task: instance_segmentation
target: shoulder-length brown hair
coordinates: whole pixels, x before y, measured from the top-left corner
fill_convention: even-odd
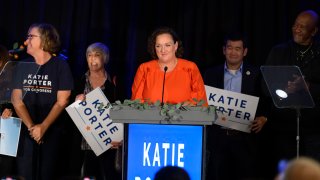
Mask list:
[[[57,30],[56,29],[53,25],[45,23],[35,23],[30,26],[29,31],[33,28],[37,28],[40,34],[41,41],[43,50],[52,54],[52,53],[56,53],[59,51],[61,42],[60,41],[60,37]]]
[[[156,56],[155,45],[157,36],[161,35],[162,34],[170,34],[174,42],[174,43],[178,42],[178,47],[176,52],[175,53],[176,57],[181,58],[183,54],[183,51],[182,42],[179,38],[176,32],[172,29],[168,27],[161,27],[157,29],[151,34],[151,35],[148,39],[148,51],[153,59],[158,59],[157,54]]]

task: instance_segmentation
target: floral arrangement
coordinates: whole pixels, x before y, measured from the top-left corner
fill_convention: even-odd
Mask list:
[[[197,110],[208,113],[208,115],[215,115],[216,113],[216,107],[211,105],[209,106],[204,106],[205,101],[204,100],[200,100],[194,99],[193,100],[196,104],[192,104],[189,102],[180,103],[174,104],[167,103],[161,104],[160,100],[155,102],[156,103],[151,103],[147,100],[142,102],[139,98],[135,100],[124,100],[123,103],[118,100],[114,102],[116,103],[110,104],[105,105],[107,106],[101,105],[100,109],[101,108],[109,108],[112,104],[112,110],[116,111],[121,109],[126,106],[130,107],[137,110],[144,111],[142,110],[153,109],[159,109],[159,112],[161,116],[165,117],[165,120],[169,121],[172,120],[176,121],[182,119],[181,112],[182,111],[189,111],[197,109]]]

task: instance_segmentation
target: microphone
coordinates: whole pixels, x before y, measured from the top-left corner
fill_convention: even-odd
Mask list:
[[[18,59],[20,55],[24,52],[26,48],[25,47],[27,46],[23,45],[20,45],[18,48],[18,43],[15,43],[14,46],[16,46],[14,49],[8,50],[9,56],[15,58],[13,59]]]
[[[164,76],[163,81],[162,94],[161,106],[163,106],[164,102],[163,104],[164,92],[165,78],[166,73],[168,69],[168,68],[166,65],[164,68]]]

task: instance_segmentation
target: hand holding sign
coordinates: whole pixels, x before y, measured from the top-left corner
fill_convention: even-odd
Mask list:
[[[68,113],[85,139],[97,156],[101,154],[110,148],[113,147],[112,142],[121,142],[123,139],[123,124],[119,123],[113,123],[110,117],[109,113],[111,106],[107,108],[100,108],[104,105],[110,104],[108,100],[103,93],[99,87],[86,95],[84,101],[78,100],[66,108]]]
[[[251,125],[254,119],[259,99],[258,97],[248,95],[229,91],[208,86],[205,86],[206,91],[207,95],[208,104],[213,105],[217,107],[217,111],[218,119],[214,123],[225,127],[234,129],[245,132],[251,132]]]
[[[267,118],[263,116],[258,116],[260,117],[256,117],[251,126],[251,131],[256,133],[260,132],[262,128],[267,121]]]

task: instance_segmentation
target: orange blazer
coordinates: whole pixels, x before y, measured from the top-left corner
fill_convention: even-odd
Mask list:
[[[167,72],[166,75],[164,89],[164,97],[163,99],[165,103],[173,103],[173,104],[185,102],[186,101],[193,102],[192,98],[196,98],[197,100],[204,99],[207,105],[207,101],[206,94],[203,80],[199,70],[196,64],[190,61],[182,59],[178,59],[177,65],[171,72]],[[162,89],[164,76],[164,72],[160,69],[157,60],[153,60],[141,64],[138,69],[136,73],[132,87],[132,100],[137,99],[144,101],[156,102],[157,100],[161,101],[162,95]]]

